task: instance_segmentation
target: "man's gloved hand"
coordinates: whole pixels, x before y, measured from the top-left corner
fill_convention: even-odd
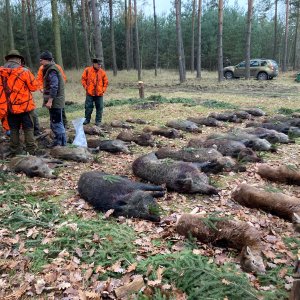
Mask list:
[[[11,131],[9,129],[7,132],[6,130],[6,135],[9,136],[11,135]]]

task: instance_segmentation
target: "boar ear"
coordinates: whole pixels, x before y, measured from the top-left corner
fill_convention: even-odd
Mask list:
[[[252,252],[249,246],[248,247],[247,245],[246,250],[247,255],[252,256],[253,256]]]
[[[293,217],[292,218],[294,223],[300,224],[300,215],[296,213],[293,213]]]

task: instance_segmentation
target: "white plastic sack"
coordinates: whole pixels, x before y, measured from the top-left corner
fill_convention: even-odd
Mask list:
[[[83,127],[83,123],[85,120],[85,118],[78,118],[74,120],[72,120],[72,123],[75,129],[75,138],[72,144],[78,146],[83,147],[87,147],[87,142]]]

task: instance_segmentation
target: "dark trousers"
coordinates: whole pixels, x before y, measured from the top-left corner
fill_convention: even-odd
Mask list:
[[[55,137],[54,140],[53,146],[58,146],[56,145],[65,146],[66,144],[66,133],[63,122],[62,115],[62,109],[60,108],[51,108],[49,109],[50,119],[50,127],[53,132]]]
[[[25,143],[25,150],[31,154],[34,154],[37,148],[35,143],[33,130],[34,126],[33,121],[33,111],[26,112],[19,114],[8,114],[8,121],[11,132],[10,139],[10,145],[11,151],[13,155],[22,154],[23,148],[20,139],[20,129],[22,129],[24,133]]]
[[[94,106],[95,104],[96,109],[96,113],[95,122],[97,123],[101,123],[102,119],[103,109],[104,106],[103,101],[103,96],[92,96],[88,95],[86,96],[85,107],[85,118],[87,122],[90,122]]]

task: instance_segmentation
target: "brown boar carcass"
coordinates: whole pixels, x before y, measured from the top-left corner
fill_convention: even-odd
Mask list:
[[[131,129],[135,127],[134,126],[127,123],[123,121],[117,120],[113,120],[111,123],[111,125],[112,127],[121,128]]]
[[[84,133],[90,135],[104,136],[105,135],[103,131],[99,126],[95,126],[85,125],[84,127],[83,125],[84,131]]]
[[[245,146],[250,148],[256,151],[273,151],[274,148],[267,140],[259,138],[255,135],[246,133],[239,130],[234,130],[234,131],[226,133],[218,133],[212,134],[207,137],[208,140],[211,139],[215,140],[220,139],[232,140],[242,142]]]
[[[277,167],[272,167],[266,164],[262,164],[258,166],[258,168],[257,173],[263,178],[265,178],[271,181],[280,182],[289,184],[300,185],[300,174],[294,166],[288,166],[284,165]]]
[[[242,123],[242,120],[239,118],[238,118],[236,114],[232,112],[226,112],[220,113],[212,112],[214,113],[210,113],[209,116],[210,117],[214,118],[220,121],[230,122],[237,123]]]
[[[137,119],[129,118],[130,119],[126,119],[126,122],[130,123],[141,124],[147,124],[150,123],[145,120],[138,118]]]
[[[50,152],[50,155],[55,158],[80,162],[87,162],[92,159],[92,156],[88,149],[84,147],[69,147],[57,146],[53,148],[52,148]]]
[[[264,111],[258,108],[244,108],[243,110],[247,112],[253,116],[260,117],[260,116],[264,116],[267,114]]]
[[[236,162],[232,158],[223,156],[222,154],[215,149],[211,148],[184,148],[179,150],[175,150],[170,148],[161,148],[156,151],[156,155],[159,159],[170,158],[175,160],[179,160],[183,161],[196,163],[204,173],[217,173],[223,171],[229,171],[238,169]]]
[[[174,128],[160,127],[151,126],[148,126],[144,127],[143,131],[147,133],[151,133],[154,135],[158,135],[163,136],[167,138],[173,139],[178,138],[182,138],[183,136],[183,134],[178,130]]]
[[[204,125],[210,127],[222,127],[223,125],[224,124],[220,121],[214,118],[210,117],[190,117],[186,120],[196,123],[198,125]]]
[[[202,131],[198,126],[196,123],[186,120],[171,120],[166,123],[166,126],[169,127],[181,130],[188,132],[197,133],[201,133]]]
[[[117,139],[127,142],[133,142],[141,146],[149,146],[153,147],[155,144],[154,137],[149,133],[144,133],[146,132],[140,133],[136,133],[129,131],[123,131],[118,134]]]
[[[261,273],[265,273],[265,268],[262,257],[260,232],[253,227],[244,222],[240,222],[229,220],[202,218],[196,215],[190,214],[183,214],[179,219],[176,225],[176,229],[178,233],[187,237],[191,235],[201,242],[207,244],[212,244],[216,246],[227,247],[233,248],[241,251],[241,268],[246,272]]]
[[[56,178],[56,176],[52,173],[54,172],[47,164],[47,162],[55,162],[60,163],[62,162],[48,160],[40,158],[41,157],[31,156],[17,156],[13,158],[12,158],[9,164],[9,169],[14,172],[17,173],[24,173],[29,177],[35,177],[52,178]]]
[[[298,198],[289,196],[282,193],[267,192],[247,184],[243,183],[232,193],[232,197],[235,201],[244,206],[251,208],[261,209],[262,210],[278,216],[292,222],[294,221],[294,213],[300,215],[300,199]]]
[[[133,181],[123,176],[112,175],[97,171],[91,171],[81,174],[78,184],[78,189],[80,196],[94,207],[94,208],[103,212],[113,209],[113,216],[121,216],[139,218],[154,221],[160,221],[159,211],[159,207],[155,199],[164,195],[163,187]]]
[[[214,148],[220,152],[224,156],[230,156],[244,162],[260,162],[262,161],[252,149],[248,148],[241,142],[232,140],[220,139],[200,140],[202,139],[191,139],[188,144],[187,147],[196,148]]]
[[[209,184],[209,178],[203,173],[193,164],[181,161],[174,161],[170,159],[158,159],[154,152],[138,157],[133,163],[132,167],[134,175],[151,182],[155,184],[166,184],[167,188],[178,192],[187,193],[217,194],[218,190]]]

